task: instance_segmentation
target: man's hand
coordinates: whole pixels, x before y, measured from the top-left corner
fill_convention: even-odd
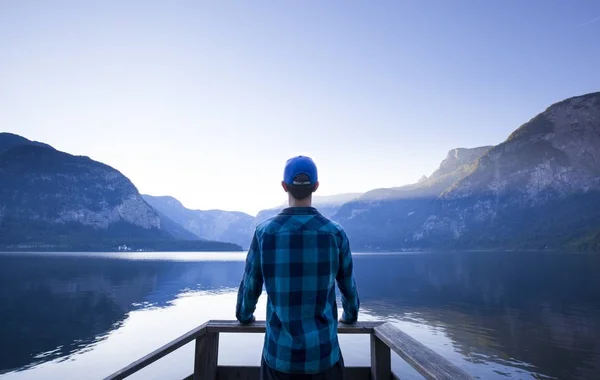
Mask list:
[[[241,321],[239,322],[243,325],[247,325],[252,323],[256,320],[253,314],[251,318],[251,319],[247,321],[241,322]]]
[[[352,325],[356,323],[356,321],[354,322],[350,322],[344,319],[345,318],[340,318],[339,321],[340,323],[348,325]]]

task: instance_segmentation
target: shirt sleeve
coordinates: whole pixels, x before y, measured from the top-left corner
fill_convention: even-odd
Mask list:
[[[257,235],[255,231],[250,248],[247,255],[244,273],[238,291],[236,310],[236,319],[241,323],[251,323],[254,319],[254,313],[258,299],[262,292],[263,280],[261,266],[261,258]]]
[[[358,314],[360,303],[358,293],[353,274],[353,263],[351,251],[348,238],[346,234],[342,229],[341,233],[342,237],[339,253],[339,268],[336,276],[336,280],[341,293],[341,296],[343,311],[342,319],[347,322],[352,323],[356,322],[358,318]]]

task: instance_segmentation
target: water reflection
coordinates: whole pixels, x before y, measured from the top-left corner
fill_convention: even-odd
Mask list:
[[[468,371],[486,379],[495,377],[583,379],[600,378],[600,257],[529,253],[458,253],[448,254],[356,255],[356,275],[364,311],[360,319],[391,319],[409,333]],[[30,370],[7,373],[6,378],[80,378],[83,372],[97,379],[209,319],[232,319],[235,303],[235,292],[243,266],[243,255],[229,256],[224,262],[200,255],[186,254],[181,261],[164,260],[169,256],[137,256],[145,260],[125,260],[112,257],[62,255],[58,256],[0,255],[0,339],[12,345],[0,355],[0,373],[37,366]],[[257,365],[262,336],[222,336],[220,363]],[[137,378],[163,378],[165,373],[181,378],[191,373],[191,346],[158,362]],[[367,365],[368,340],[363,337],[343,337],[344,353],[352,365]],[[417,377],[396,359],[393,366],[408,378]],[[259,305],[259,317],[264,317],[264,296]]]
[[[103,339],[112,330],[119,327],[130,311],[143,308],[168,306],[181,293],[192,290],[216,290],[236,287],[243,265],[242,261],[218,262],[133,261],[81,256],[10,256],[1,256],[0,277],[0,308],[2,319],[0,334],[2,341],[14,342],[11,348],[0,356],[0,371],[15,369],[64,356],[76,351],[99,339]]]
[[[600,257],[564,255],[541,253],[475,253],[461,254],[413,255],[399,259],[394,256],[372,256],[357,268],[361,293],[376,314],[394,319],[419,322],[442,328],[460,353],[474,363],[491,361],[528,371],[536,370],[548,376],[564,379],[579,378],[583,379],[598,378],[600,374],[600,270]]]

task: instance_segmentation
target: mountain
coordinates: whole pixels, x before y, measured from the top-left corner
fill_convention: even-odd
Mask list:
[[[530,249],[592,247],[597,246],[600,227],[600,93],[593,93],[564,100],[553,105],[517,129],[502,143],[494,147],[452,151],[432,176],[412,185],[396,189],[377,190],[343,206],[333,217],[344,225],[357,249],[491,248]]]
[[[337,212],[342,205],[355,199],[362,195],[359,193],[344,193],[333,195],[324,196],[314,195],[313,198],[313,206],[318,209],[320,213],[329,218]],[[283,209],[287,207],[287,202],[277,207],[260,211],[256,216],[253,225],[253,227],[257,225],[261,222],[278,214]]]
[[[477,244],[498,245],[501,241],[511,246],[534,248],[567,246],[581,239],[592,239],[600,225],[600,92],[568,99],[553,105],[513,132],[506,141],[490,150],[478,163],[471,174],[448,189],[441,197],[443,208],[429,218],[423,228],[423,237],[448,234],[448,229],[456,230],[456,240],[462,244],[471,241]]]
[[[189,231],[182,226],[158,211],[157,212],[160,219],[161,227],[165,230],[176,239],[181,240],[187,240],[196,241],[200,240],[205,241],[209,240],[201,238]]]
[[[423,177],[417,183],[395,188],[377,189],[367,192],[358,198],[341,206],[331,218],[342,224],[352,239],[353,246],[361,250],[396,249],[402,249],[406,240],[410,238],[414,232],[420,225],[422,218],[430,212],[435,205],[437,197],[447,188],[470,173],[479,158],[490,150],[490,146],[469,149],[461,148],[451,150],[442,162],[437,170],[428,177]]]
[[[129,179],[111,167],[83,156],[74,156],[57,150],[45,144],[30,141],[14,134],[0,133],[0,209],[0,250],[40,249],[45,250],[113,250],[122,245],[137,249],[178,250],[240,250],[237,245],[214,242],[189,241],[183,242],[178,240],[162,225],[158,213],[145,202]]]
[[[169,196],[157,196],[143,195],[144,200],[155,209],[157,210],[161,218],[167,218],[180,225],[187,231],[200,239],[224,241],[234,243],[246,248],[249,246],[252,237],[251,225],[254,219],[252,216],[241,212],[233,212],[218,210],[192,210],[183,206],[181,202],[174,198]]]
[[[5,152],[14,147],[24,145],[29,145],[45,147],[53,149],[51,146],[40,142],[34,141],[29,140],[21,136],[12,133],[0,132],[0,154]]]
[[[255,227],[259,223],[279,213],[286,205],[275,208],[260,211],[256,217],[240,212],[234,212],[218,210],[194,210],[186,208],[179,200],[170,196],[160,196],[142,195],[145,201],[155,209],[163,223],[172,223],[183,228],[186,233],[191,234],[197,239],[215,240],[235,243],[245,248],[249,247]],[[328,217],[334,214],[341,205],[359,196],[359,192],[327,196],[315,196],[313,200],[315,205],[321,213]]]
[[[361,196],[357,201],[369,201],[418,198],[431,197],[437,197],[439,194],[457,181],[467,176],[474,167],[478,159],[488,152],[493,146],[484,146],[470,149],[463,148],[459,148],[449,151],[446,157],[442,162],[437,170],[429,177],[423,176],[417,183],[404,186],[385,189],[378,189],[370,191]]]

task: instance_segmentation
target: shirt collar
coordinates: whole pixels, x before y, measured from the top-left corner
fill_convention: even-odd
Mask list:
[[[280,214],[291,215],[315,215],[319,214],[319,213],[316,208],[312,207],[289,207],[282,210]]]

